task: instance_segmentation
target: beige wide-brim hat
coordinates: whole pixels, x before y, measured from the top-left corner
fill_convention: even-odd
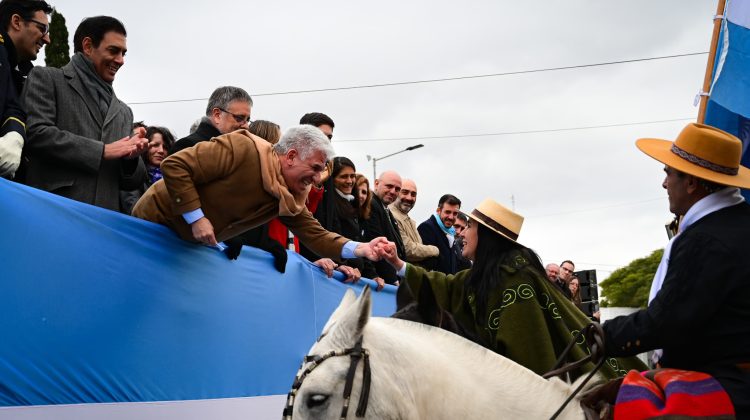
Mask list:
[[[503,206],[490,198],[486,198],[478,206],[467,215],[474,220],[495,232],[515,242],[517,242],[523,222],[524,218],[520,215]]]
[[[641,151],[662,163],[679,171],[722,185],[750,188],[750,169],[740,165],[742,154],[742,142],[736,137],[722,130],[706,125],[694,123],[690,123],[683,129],[674,142],[668,140],[649,138],[638,139],[635,144]]]

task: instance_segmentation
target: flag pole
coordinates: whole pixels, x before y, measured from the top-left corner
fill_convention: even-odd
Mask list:
[[[717,7],[716,17],[714,17],[714,26],[710,48],[703,85],[701,93],[706,93],[706,95],[700,95],[700,102],[699,111],[697,119],[698,123],[704,124],[707,104],[709,98],[707,94],[710,89],[713,76],[713,71],[717,48],[719,40],[719,35],[723,19],[718,17],[724,15],[726,0],[719,0]]]

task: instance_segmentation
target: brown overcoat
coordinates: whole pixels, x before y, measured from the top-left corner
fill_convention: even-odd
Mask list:
[[[184,213],[201,208],[205,216],[213,225],[217,242],[226,240],[278,217],[304,243],[317,254],[326,257],[340,259],[342,247],[348,240],[340,235],[326,231],[304,206],[309,189],[302,195],[294,196],[287,187],[282,175],[280,163],[270,144],[245,130],[241,130],[219,136],[173,154],[161,163],[163,179],[152,185],[135,205],[132,212],[133,216],[168,226],[185,240],[194,241],[191,228],[182,217]]]

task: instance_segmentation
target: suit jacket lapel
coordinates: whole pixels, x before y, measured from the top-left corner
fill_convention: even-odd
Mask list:
[[[70,86],[83,100],[90,113],[100,128],[103,126],[103,122],[99,108],[95,101],[83,85],[76,72],[72,67],[72,63],[64,66],[62,70]]]
[[[113,92],[112,100],[109,107],[103,126],[104,127],[111,123],[113,119],[117,116],[120,109],[123,105],[119,100]]]

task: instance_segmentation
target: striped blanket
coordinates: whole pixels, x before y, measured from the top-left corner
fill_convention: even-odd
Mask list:
[[[658,369],[640,373],[632,369],[624,378],[617,396],[614,413],[615,420],[625,419],[630,420],[662,418],[667,419],[697,418],[704,419],[735,419],[734,407],[726,392],[714,378],[704,373],[671,369]]]

